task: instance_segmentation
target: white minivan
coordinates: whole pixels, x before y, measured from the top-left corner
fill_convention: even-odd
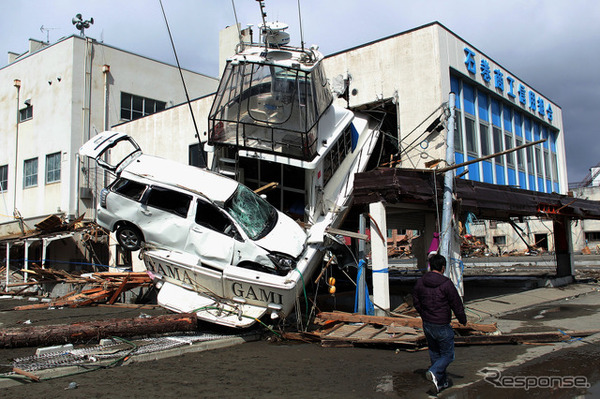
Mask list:
[[[153,156],[143,154],[136,142],[126,134],[112,131],[106,131],[97,135],[81,147],[79,154],[95,159],[100,166],[114,173],[117,179],[101,192],[97,213],[97,224],[115,233],[121,247],[133,252],[141,247],[163,249],[194,255],[204,265],[221,271],[230,265],[282,276],[293,270],[306,247],[307,234],[298,224],[245,186],[232,179],[210,171]],[[109,163],[105,161],[105,153],[117,147],[111,154],[119,162]]]

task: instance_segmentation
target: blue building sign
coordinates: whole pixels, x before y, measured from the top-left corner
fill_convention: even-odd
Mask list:
[[[519,83],[515,94],[515,79],[509,75],[504,76],[504,73],[499,69],[492,70],[490,63],[487,59],[481,58],[479,65],[479,72],[484,82],[489,84],[493,80],[494,87],[499,94],[504,94],[506,88],[508,89],[507,96],[513,100],[517,98],[521,106],[541,118],[546,117],[550,123],[553,119],[553,111],[550,103],[546,105],[544,99],[532,90],[527,90],[523,84]],[[473,75],[477,74],[476,65],[476,53],[467,47],[464,48],[465,58],[464,62],[468,72]]]

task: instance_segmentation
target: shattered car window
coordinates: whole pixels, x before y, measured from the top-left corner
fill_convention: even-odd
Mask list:
[[[274,207],[262,198],[243,185],[238,185],[237,189],[229,200],[225,203],[225,209],[233,219],[237,221],[250,239],[255,240],[262,238],[272,230],[277,221],[277,213]]]

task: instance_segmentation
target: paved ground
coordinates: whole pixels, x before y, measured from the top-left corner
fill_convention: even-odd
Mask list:
[[[369,348],[322,348],[315,344],[259,340],[212,350],[194,351],[166,358],[51,379],[38,383],[24,383],[1,390],[1,397],[22,398],[88,397],[99,398],[131,397],[136,398],[172,397],[267,398],[284,397],[289,398],[324,397],[342,398],[365,397],[428,397],[432,393],[430,383],[423,377],[429,363],[427,351],[411,352]],[[454,398],[537,397],[570,398],[580,395],[591,397],[600,394],[600,333],[585,339],[549,345],[497,345],[457,347],[455,362],[448,368],[456,386],[441,393],[440,397]],[[486,322],[496,321],[502,332],[577,330],[600,329],[600,291],[597,283],[571,285],[561,288],[543,288],[525,291],[514,289],[509,292],[491,296],[479,293],[467,301],[468,315],[473,321]],[[27,320],[49,324],[53,319],[72,320],[90,315],[74,315],[73,311],[89,313],[98,307],[22,313],[0,311],[0,322],[9,324]],[[11,358],[34,353],[35,348],[22,348],[17,350],[0,350],[0,363],[10,365]],[[556,377],[574,386],[574,378],[579,376],[582,388],[558,388]],[[105,310],[103,317],[114,317],[114,311]],[[528,389],[514,384],[528,380]],[[548,384],[547,376],[555,376],[554,385]],[[74,381],[78,388],[64,390]],[[142,312],[130,309],[127,317]],[[0,302],[1,310],[9,302]],[[493,381],[505,388],[494,386]]]

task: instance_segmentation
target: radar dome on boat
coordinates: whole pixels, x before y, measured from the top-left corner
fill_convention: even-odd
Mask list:
[[[267,46],[275,47],[287,45],[290,41],[290,37],[289,33],[283,31],[289,27],[287,24],[279,22],[266,22],[261,28],[261,33],[263,41],[269,45]]]

